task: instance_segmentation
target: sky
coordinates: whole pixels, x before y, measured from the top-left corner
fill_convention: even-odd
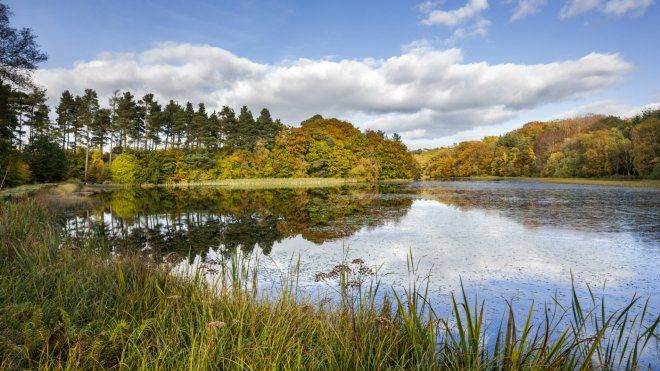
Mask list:
[[[265,107],[287,124],[294,125],[315,114],[347,120],[361,128],[399,133],[410,149],[428,148],[505,133],[528,122],[596,113],[630,116],[646,108],[660,105],[660,7],[655,0],[446,0],[419,2],[411,1],[309,1],[59,0],[5,0],[13,12],[12,25],[32,28],[49,59],[35,74],[36,82],[48,90],[49,102],[54,107],[65,89],[80,94],[86,88],[96,89],[103,104],[114,90],[130,90],[139,96],[152,91],[160,101],[204,102],[209,110],[247,105],[254,113]]]

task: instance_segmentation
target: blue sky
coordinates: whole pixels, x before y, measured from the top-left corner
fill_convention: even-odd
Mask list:
[[[158,97],[203,101],[211,106],[248,104],[254,112],[264,105],[291,124],[317,112],[350,120],[361,127],[400,132],[412,148],[451,144],[456,141],[500,133],[535,119],[546,119],[589,112],[600,112],[624,115],[660,101],[660,25],[660,7],[651,0],[451,0],[432,2],[384,1],[64,1],[9,0],[15,25],[32,27],[50,58],[36,77],[48,90],[54,105],[62,89],[81,90],[87,87],[96,88],[102,96],[116,89],[155,92]]]

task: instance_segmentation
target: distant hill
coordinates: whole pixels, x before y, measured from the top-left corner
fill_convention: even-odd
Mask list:
[[[575,118],[542,122],[530,122],[517,129],[500,136],[486,137],[479,141],[465,141],[454,146],[412,152],[420,167],[423,178],[430,179],[453,177],[484,176],[528,176],[573,177],[638,176],[649,178],[660,178],[660,110],[651,110],[631,118],[622,119],[618,117],[601,115],[589,115]]]

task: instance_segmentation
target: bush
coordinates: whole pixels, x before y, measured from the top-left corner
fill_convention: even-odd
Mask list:
[[[111,168],[112,180],[114,183],[125,184],[133,184],[137,183],[137,176],[139,169],[138,159],[132,154],[129,153],[125,153],[118,156],[113,160]]]

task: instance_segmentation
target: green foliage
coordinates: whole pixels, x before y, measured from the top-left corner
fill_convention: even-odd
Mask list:
[[[4,151],[0,157],[0,189],[4,188],[18,186],[27,183],[31,178],[31,174],[29,166],[21,157],[20,153],[13,151]]]
[[[133,184],[138,182],[138,176],[140,169],[139,163],[137,158],[135,155],[128,153],[124,153],[114,158],[111,167],[112,181],[121,184]]]
[[[379,139],[375,145],[375,158],[380,168],[379,179],[412,179],[418,177],[417,165],[412,156],[403,143],[397,141],[384,139]]]
[[[633,128],[632,133],[632,143],[634,160],[633,161],[635,168],[641,175],[650,177],[660,179],[660,118],[650,115]]]
[[[609,130],[605,129],[581,134],[567,140],[563,144],[559,152],[556,152],[551,155],[546,168],[546,173],[553,176],[566,177],[576,176],[579,177],[596,177],[610,175],[614,174],[616,157],[619,147],[630,141],[626,140],[618,129]]]
[[[97,149],[92,153],[89,165],[89,174],[88,181],[96,183],[101,183],[109,179],[110,171],[109,167],[104,160],[103,155],[102,149]]]
[[[85,159],[85,153],[79,150],[70,149],[65,151],[66,155],[67,170],[65,178],[70,179],[84,179]]]
[[[162,151],[154,151],[140,153],[139,167],[139,171],[136,175],[136,182],[140,183],[159,184],[168,183],[176,171],[176,164],[177,154],[175,150],[166,150]],[[113,171],[113,181],[114,179],[114,169]],[[114,161],[113,162],[113,170],[114,168]]]
[[[62,180],[67,169],[66,157],[64,152],[57,143],[55,143],[45,136],[40,136],[32,141],[24,150],[23,154],[25,161],[29,166],[33,179],[38,182],[53,182]]]

